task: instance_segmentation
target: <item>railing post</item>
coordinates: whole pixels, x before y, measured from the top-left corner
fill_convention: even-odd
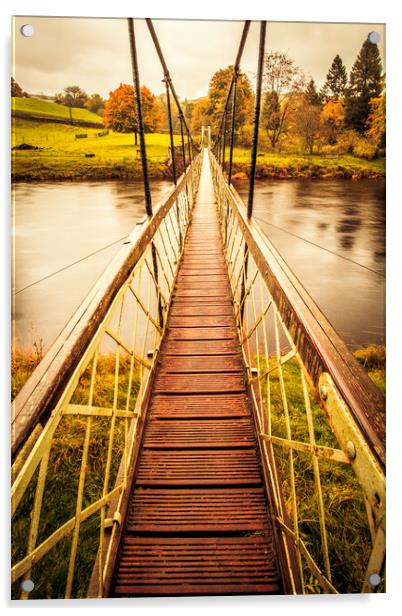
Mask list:
[[[186,170],[186,163],[185,144],[184,140],[183,121],[182,114],[179,115],[180,121],[181,135],[182,153],[183,163],[184,169],[184,173]]]
[[[135,38],[134,23],[133,18],[128,18],[129,39],[132,67],[132,73],[134,85],[137,116],[137,118],[140,140],[140,149],[143,174],[143,178],[145,198],[146,213],[151,217],[153,213],[148,170],[144,132],[142,109],[141,94],[137,54]]]
[[[234,144],[235,122],[236,105],[237,91],[237,84],[238,76],[237,71],[234,76],[234,81],[232,103],[231,131],[230,153],[229,158],[229,166],[228,183],[230,187],[232,176],[232,172],[233,154]]]
[[[261,21],[260,26],[259,51],[258,59],[257,80],[253,130],[252,151],[248,198],[247,213],[248,218],[250,219],[252,215],[253,207],[254,185],[255,181],[256,165],[258,142],[258,135],[260,116],[262,81],[265,45],[266,25],[266,21]]]
[[[226,108],[224,112],[223,127],[222,148],[222,170],[224,173],[225,168],[225,164],[226,144],[226,125],[227,111]]]
[[[170,144],[172,156],[172,162],[173,178],[175,186],[177,183],[177,176],[175,158],[174,140],[173,133],[172,118],[171,111],[170,94],[169,81],[166,75],[164,80],[166,87],[167,106],[168,114],[168,119],[170,140]]]

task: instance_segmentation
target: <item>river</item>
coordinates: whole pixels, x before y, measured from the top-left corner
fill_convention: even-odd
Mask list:
[[[256,182],[254,214],[263,229],[351,349],[370,343],[385,344],[385,185],[383,181],[365,180],[355,182],[347,180],[321,181],[291,180],[284,181],[269,180]],[[116,241],[128,234],[144,212],[142,183],[106,182],[18,184],[13,185],[15,267],[14,278],[15,292],[13,310],[14,339],[17,346],[26,347],[41,342],[46,349],[56,337],[121,245]],[[159,181],[152,184],[153,201],[157,202],[172,186],[169,182]],[[236,186],[242,197],[247,199],[247,183]]]

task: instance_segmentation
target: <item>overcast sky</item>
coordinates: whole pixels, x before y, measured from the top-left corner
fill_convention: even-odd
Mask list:
[[[104,97],[121,83],[132,83],[127,25],[124,19],[33,17],[18,17],[15,21],[15,60],[13,75],[22,88],[31,93],[55,94],[68,85],[78,85],[89,93],[99,92]],[[234,62],[244,22],[226,21],[183,21],[155,20],[154,24],[177,92],[181,98],[197,98],[207,93],[209,80],[215,71]],[[347,24],[267,22],[266,50],[286,51],[307,75],[313,77],[320,88],[335,55],[339,53],[349,73],[363,42],[371,30],[381,34],[379,46],[384,65],[385,27],[379,24]],[[156,95],[163,91],[161,67],[144,20],[135,20],[141,84],[146,84]],[[242,69],[251,74],[256,72],[259,24],[252,22],[242,62]],[[19,33],[20,26],[27,23],[32,24],[35,30],[33,37],[25,38]]]

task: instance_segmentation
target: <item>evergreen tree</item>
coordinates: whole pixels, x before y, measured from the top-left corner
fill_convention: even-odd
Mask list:
[[[309,82],[305,92],[305,97],[307,101],[310,105],[316,106],[320,106],[321,104],[321,99],[316,87],[315,83],[313,79],[312,78]]]
[[[346,69],[339,55],[337,54],[334,59],[326,77],[326,81],[324,85],[323,90],[327,95],[337,98],[344,96],[346,90],[347,82],[347,74]]]
[[[365,132],[367,125],[367,121],[370,111],[370,99],[375,98],[380,96],[382,91],[382,67],[380,55],[377,44],[371,42],[367,39],[363,44],[358,56],[353,66],[350,76],[350,83],[346,94],[345,105],[345,125],[360,132]]]

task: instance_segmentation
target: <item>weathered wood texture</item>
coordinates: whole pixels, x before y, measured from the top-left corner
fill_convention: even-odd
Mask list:
[[[163,342],[133,490],[130,499],[125,529],[117,560],[112,591],[113,596],[281,593],[283,589],[278,570],[253,421],[247,400],[244,369],[236,330],[226,267],[222,251],[214,196],[208,162],[205,158],[200,187],[173,298],[167,333]]]

